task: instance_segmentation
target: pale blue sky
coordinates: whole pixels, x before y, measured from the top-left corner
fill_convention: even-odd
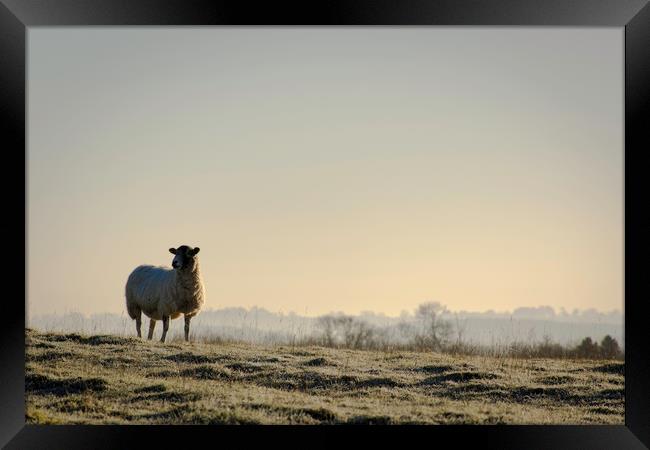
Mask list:
[[[458,310],[514,309],[519,306],[622,309],[623,31],[619,28],[284,28],[280,27],[176,28],[37,28],[28,30],[28,301],[30,314],[65,310],[121,312],[124,308],[123,287],[130,270],[142,263],[170,265],[169,246],[198,245],[208,296],[206,307],[254,306],[313,315],[338,310],[354,313],[367,309],[394,315],[432,299]]]

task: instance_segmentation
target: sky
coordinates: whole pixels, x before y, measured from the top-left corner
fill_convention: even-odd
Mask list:
[[[28,267],[28,314],[124,312],[124,285],[130,272],[140,264],[171,265],[170,247],[197,246],[207,295],[205,308],[257,307],[312,316],[337,311],[353,314],[368,310],[395,316],[426,301],[438,301],[452,310],[480,311],[544,305],[566,310],[592,308],[607,311],[623,307],[623,28],[509,27],[196,27],[31,27],[28,31]]]

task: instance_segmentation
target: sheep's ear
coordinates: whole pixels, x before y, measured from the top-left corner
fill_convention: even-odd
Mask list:
[[[169,252],[173,254],[176,254],[176,249],[173,248],[169,248]]]
[[[193,256],[199,253],[200,249],[199,247],[194,247],[193,251],[192,249],[192,254]]]

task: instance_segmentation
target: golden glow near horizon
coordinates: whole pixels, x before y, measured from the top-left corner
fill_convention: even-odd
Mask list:
[[[200,245],[208,308],[240,306],[311,315],[340,311],[354,314],[366,309],[394,316],[425,301],[438,301],[453,310],[510,310],[522,306],[623,309],[623,30],[608,28],[294,28],[38,28],[28,30],[28,314],[73,310],[85,313],[124,311],[123,287],[130,270],[142,263],[170,265],[169,246]]]

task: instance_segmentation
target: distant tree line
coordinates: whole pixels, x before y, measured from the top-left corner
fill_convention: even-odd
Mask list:
[[[341,314],[320,316],[316,325],[319,331],[315,336],[307,339],[304,343],[321,345],[329,347],[359,349],[433,351],[456,354],[475,354],[499,356],[598,359],[623,359],[624,354],[617,341],[608,334],[599,343],[586,336],[578,345],[572,346],[559,344],[546,337],[540,342],[516,342],[503,346],[494,346],[471,344],[464,341],[465,325],[457,319],[455,325],[441,317],[446,308],[435,301],[419,305],[415,313],[416,321],[399,323],[398,328],[402,339],[397,340],[388,333],[388,329],[375,326],[352,316]]]
[[[341,314],[330,314],[316,318],[274,314],[263,309],[227,308],[223,310],[202,312],[195,321],[200,324],[196,339],[205,342],[248,342],[272,345],[317,345],[358,349],[432,351],[454,354],[495,356],[608,359],[623,359],[624,351],[614,337],[615,331],[600,332],[584,327],[578,335],[575,330],[570,333],[585,337],[597,333],[598,338],[610,332],[599,341],[586,337],[576,343],[565,338],[561,343],[548,337],[538,340],[530,333],[525,341],[513,333],[505,337],[503,328],[498,325],[487,330],[495,329],[494,336],[478,333],[472,320],[462,313],[452,313],[436,301],[420,305],[412,314],[404,313],[398,318],[384,318],[371,314],[352,316]],[[37,316],[30,319],[29,326],[44,331],[57,331],[76,332],[88,334],[109,333],[128,336],[133,334],[132,321],[124,314],[96,314],[89,317],[74,312],[61,315],[51,315]],[[177,321],[170,326],[171,340],[177,334],[182,336],[182,322]]]

